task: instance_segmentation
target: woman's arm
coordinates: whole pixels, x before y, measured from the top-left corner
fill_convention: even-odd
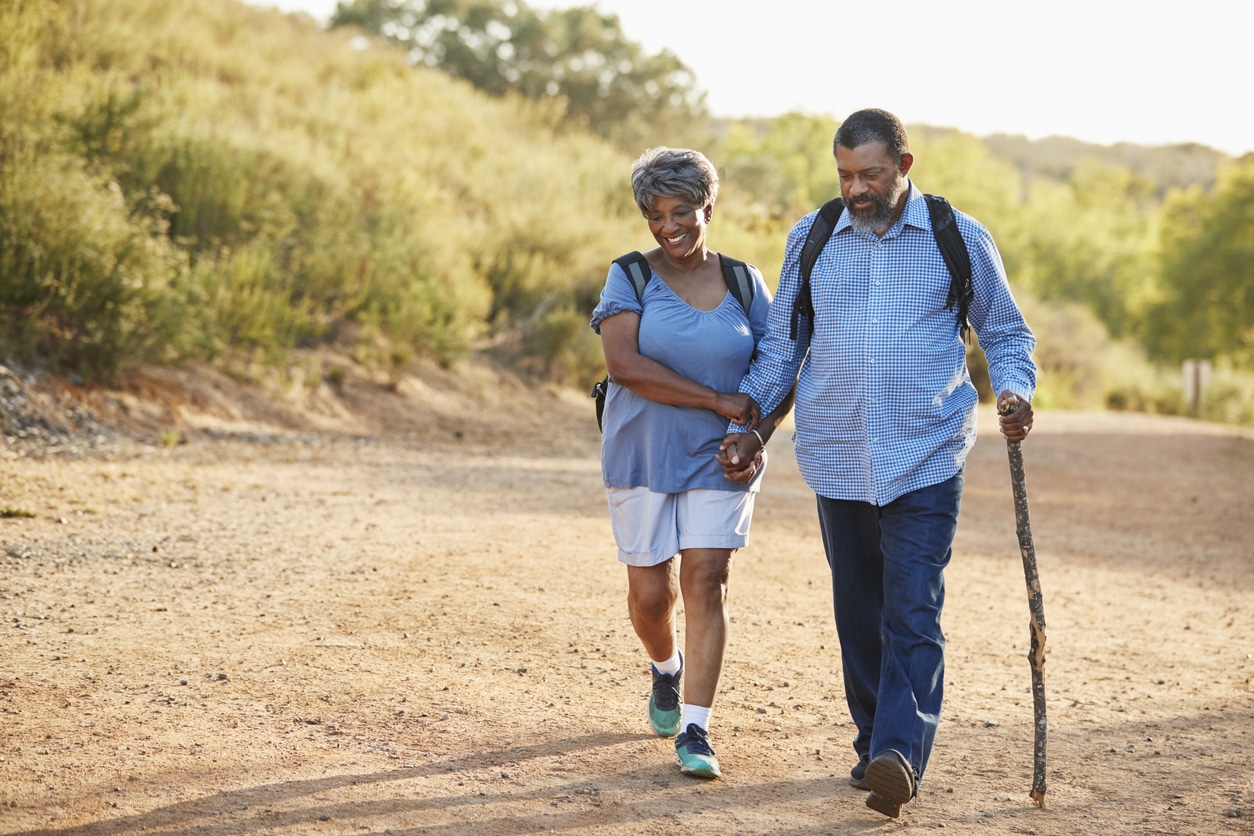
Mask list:
[[[720,392],[681,375],[640,353],[638,342],[640,316],[634,312],[625,311],[603,319],[599,325],[607,369],[614,382],[647,399],[676,406],[709,409],[734,422],[752,426],[758,422],[760,413],[757,403],[747,394],[735,392]]]

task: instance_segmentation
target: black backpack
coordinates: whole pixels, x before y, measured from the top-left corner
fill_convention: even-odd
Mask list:
[[[953,310],[956,304],[959,329],[964,342],[969,340],[968,310],[973,295],[970,257],[964,240],[957,226],[953,210],[948,200],[941,196],[925,194],[934,236],[950,273],[951,280],[946,309]],[[815,262],[827,243],[844,208],[844,200],[838,197],[823,205],[810,229],[800,257],[801,282],[793,306],[789,338],[796,342],[800,317],[808,317],[812,321],[814,313],[809,279]]]
[[[746,263],[720,254],[723,276],[729,290],[748,316],[754,295],[755,288]],[[637,251],[633,251],[614,260],[624,271],[632,282],[638,302],[643,305],[643,293],[652,273],[644,255]],[[592,388],[591,396],[596,402],[596,413],[598,428],[602,428],[602,419],[610,378],[608,374]]]

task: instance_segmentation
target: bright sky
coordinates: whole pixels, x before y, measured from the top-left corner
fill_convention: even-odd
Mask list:
[[[1237,156],[1254,150],[1254,58],[1254,3],[1249,0],[1190,0],[1176,3],[1121,0],[900,0],[854,4],[826,0],[536,0],[528,4],[536,9],[591,5],[618,15],[625,35],[651,52],[669,49],[694,71],[712,112],[719,116],[774,116],[793,110],[841,118],[856,109],[873,106],[894,111],[905,123],[955,127],[973,134],[1016,133],[1035,138],[1058,134],[1102,144],[1125,141],[1151,145],[1194,141]],[[322,22],[333,12],[336,0],[246,0],[254,5],[305,11]]]

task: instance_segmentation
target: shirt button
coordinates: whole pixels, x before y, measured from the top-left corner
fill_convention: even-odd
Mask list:
[[[878,281],[877,281],[874,283],[876,287],[879,287],[881,283]]]
[[[869,360],[869,363],[873,364],[876,362],[874,358],[873,358]]]

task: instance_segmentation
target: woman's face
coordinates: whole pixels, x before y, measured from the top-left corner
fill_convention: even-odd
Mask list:
[[[704,248],[706,227],[712,216],[712,205],[698,207],[682,197],[661,197],[655,201],[650,211],[645,214],[651,233],[663,251],[670,258],[680,260]]]

